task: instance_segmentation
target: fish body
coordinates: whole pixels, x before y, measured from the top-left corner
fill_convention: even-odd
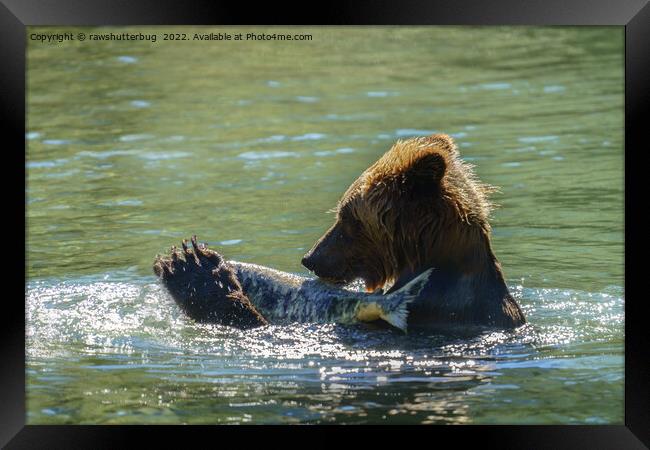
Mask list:
[[[359,322],[368,322],[381,319],[406,332],[407,327],[408,305],[416,299],[428,280],[431,270],[425,272],[403,287],[391,294],[367,293],[350,290],[328,284],[319,279],[312,279],[253,264],[228,261],[248,298],[255,307],[270,323],[283,324],[293,322],[311,322],[318,323],[333,322],[347,324]]]

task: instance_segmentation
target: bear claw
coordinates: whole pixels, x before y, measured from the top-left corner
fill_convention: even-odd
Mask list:
[[[248,328],[268,324],[265,318],[258,312],[244,293],[233,269],[218,252],[207,248],[207,244],[199,243],[195,234],[191,239],[192,249],[188,248],[187,239],[182,239],[182,254],[175,245],[171,247],[169,256],[157,255],[154,261],[153,270],[179,306],[191,317],[198,321],[218,323],[243,328]]]

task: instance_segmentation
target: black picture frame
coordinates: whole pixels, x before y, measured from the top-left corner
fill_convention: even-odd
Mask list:
[[[650,98],[650,6],[647,0],[510,0],[402,1],[326,2],[318,5],[294,3],[283,6],[272,2],[253,5],[207,1],[142,0],[138,1],[94,1],[0,0],[0,90],[2,121],[8,128],[4,136],[4,187],[11,195],[5,195],[4,201],[15,213],[5,213],[5,225],[25,226],[25,197],[18,192],[25,181],[24,147],[25,143],[25,103],[26,25],[167,25],[222,24],[262,25],[266,24],[393,25],[612,25],[625,27],[625,243],[625,421],[622,426],[513,426],[375,427],[358,431],[362,438],[383,441],[391,436],[403,446],[415,442],[412,433],[428,445],[441,445],[441,438],[461,447],[469,441],[485,447],[505,448],[602,449],[646,448],[650,443],[650,379],[648,341],[640,272],[643,268],[641,230],[645,222],[641,215],[648,201],[641,186],[644,177],[640,154],[647,151],[643,135]],[[5,272],[5,289],[1,345],[2,361],[0,372],[0,444],[9,448],[113,448],[134,446],[141,442],[186,445],[195,445],[198,432],[215,445],[223,444],[224,427],[204,427],[136,426],[43,426],[25,425],[25,309],[13,279],[26,278],[25,266],[13,261],[13,251],[8,251],[4,259],[15,278]],[[339,442],[349,433],[342,435],[340,427],[243,427],[229,427],[227,435],[234,433],[248,445],[253,434],[277,434],[276,443],[297,443],[302,446],[313,445],[313,433],[318,432],[318,443]],[[12,235],[5,235],[9,244],[17,246]]]

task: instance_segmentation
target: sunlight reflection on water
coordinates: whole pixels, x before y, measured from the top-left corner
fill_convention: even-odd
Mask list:
[[[241,398],[242,391],[249,391],[247,406],[237,406],[246,410],[271,406],[278,389],[298,403],[293,419],[301,421],[341,420],[340,416],[360,418],[372,411],[373,417],[403,415],[418,411],[420,422],[442,420],[431,411],[447,409],[448,403],[424,398],[432,392],[474,392],[471,402],[481,404],[487,400],[476,387],[486,385],[505,390],[516,372],[567,370],[574,372],[563,375],[563,383],[575,378],[579,383],[591,372],[594,379],[622,362],[619,355],[591,354],[590,347],[619,334],[623,321],[622,299],[616,295],[552,289],[514,288],[531,323],[515,331],[485,331],[472,335],[441,335],[413,332],[406,336],[389,329],[373,329],[363,325],[345,327],[334,324],[294,324],[287,326],[271,326],[245,331],[215,325],[194,323],[182,314],[159,284],[142,280],[136,283],[118,280],[127,274],[110,274],[106,281],[89,277],[83,282],[61,282],[46,279],[29,284],[27,294],[27,345],[32,390],[53,389],[59,384],[69,391],[99,389],[108,373],[130,373],[183,387],[181,391],[170,390],[166,394],[167,407],[172,408],[192,391],[194,396],[213,385],[220,387],[216,395],[222,399]],[[415,397],[397,409],[385,397],[390,391],[405,389]],[[73,367],[65,377],[41,368],[42,361],[55,359]],[[526,395],[517,389],[501,391],[501,401],[524,402]],[[160,407],[155,393],[144,392],[138,401],[145,405]],[[106,420],[104,408],[98,405],[94,415],[84,420]],[[457,411],[445,421],[458,423],[469,420]],[[353,404],[341,409],[334,404],[344,397]],[[119,417],[127,423],[130,415],[124,407]],[[42,407],[41,417],[59,417]],[[320,397],[333,404],[327,407],[313,399]],[[250,389],[257,391],[255,400],[250,399]],[[248,419],[264,421],[257,413]],[[376,406],[368,408],[369,396]]]

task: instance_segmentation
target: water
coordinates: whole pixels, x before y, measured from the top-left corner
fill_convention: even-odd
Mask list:
[[[623,423],[623,277],[623,31],[621,27],[481,28],[432,27],[291,28],[290,33],[312,33],[310,42],[163,42],[161,28],[141,27],[129,30],[159,34],[159,41],[30,43],[28,48],[27,201],[27,419],[30,424],[98,423]],[[503,265],[507,281],[531,323],[513,332],[493,331],[475,335],[408,334],[362,326],[295,324],[246,332],[195,323],[183,316],[155,279],[150,268],[154,255],[194,233],[230,258],[305,274],[299,259],[334,220],[328,213],[348,185],[397,139],[440,131],[454,135],[464,159],[474,164],[481,180],[501,187],[493,217],[493,246]],[[99,32],[105,29],[47,29],[37,31]],[[182,33],[205,32],[205,28],[185,28]]]

